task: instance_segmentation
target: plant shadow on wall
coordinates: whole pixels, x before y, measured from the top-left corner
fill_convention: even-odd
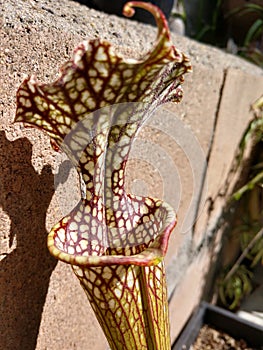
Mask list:
[[[0,310],[0,340],[1,348],[7,350],[25,349],[30,350],[36,348],[37,337],[43,308],[49,284],[51,274],[58,262],[49,253],[46,246],[46,233],[45,222],[46,213],[54,191],[54,181],[50,166],[45,165],[39,175],[31,164],[32,145],[27,138],[21,138],[11,142],[6,137],[4,132],[0,132],[0,162],[1,166],[0,179],[0,203],[5,213],[9,216],[11,223],[9,242],[10,247],[14,246],[16,238],[16,248],[2,259],[0,263],[0,293],[1,297]]]

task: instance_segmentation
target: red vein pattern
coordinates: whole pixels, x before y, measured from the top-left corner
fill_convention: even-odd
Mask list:
[[[51,253],[57,258],[72,265],[73,269],[86,293],[112,349],[170,350],[168,311],[164,265],[163,258],[166,252],[170,234],[176,223],[175,213],[169,205],[160,200],[147,197],[134,196],[125,192],[125,169],[133,139],[144,122],[158,106],[169,101],[181,102],[183,75],[192,69],[187,57],[181,53],[171,44],[167,24],[163,15],[157,7],[148,3],[132,1],[125,5],[124,13],[130,17],[133,13],[133,7],[141,7],[151,12],[155,17],[158,27],[158,37],[154,48],[141,60],[125,59],[116,53],[110,43],[98,39],[80,44],[74,52],[73,58],[62,67],[60,77],[53,84],[38,84],[33,77],[25,79],[17,93],[17,105],[16,122],[23,122],[42,129],[50,136],[53,146],[65,152],[76,167],[85,185],[85,195],[75,209],[54,226],[48,237],[48,246]]]

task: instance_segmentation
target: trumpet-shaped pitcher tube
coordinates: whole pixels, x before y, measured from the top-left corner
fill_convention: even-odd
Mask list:
[[[76,208],[54,226],[48,237],[48,247],[52,255],[60,260],[70,264],[84,289],[112,350],[170,350],[170,343],[167,296],[163,258],[166,252],[170,234],[176,223],[176,216],[172,208],[161,200],[148,197],[139,197],[125,192],[125,169],[132,143],[140,127],[159,105],[171,101],[178,103],[182,97],[183,74],[192,70],[188,58],[172,45],[166,21],[160,10],[152,4],[133,0],[125,5],[123,13],[130,17],[134,11],[133,7],[140,7],[151,12],[155,17],[158,27],[157,40],[152,50],[140,60],[126,59],[117,54],[110,43],[97,39],[84,42],[75,49],[73,58],[62,67],[60,77],[53,84],[38,84],[34,77],[25,79],[17,93],[17,105],[16,122],[22,122],[39,128],[48,134],[55,149],[60,149],[66,153],[78,170],[81,180],[85,185],[85,193]]]

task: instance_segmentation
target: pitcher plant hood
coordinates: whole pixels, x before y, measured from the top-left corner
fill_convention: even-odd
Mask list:
[[[124,264],[148,264],[163,256],[167,248],[168,237],[175,224],[175,217],[168,205],[159,200],[134,196],[125,193],[124,186],[125,169],[132,141],[143,123],[158,106],[169,101],[179,102],[182,97],[183,74],[191,70],[189,59],[172,45],[166,21],[160,10],[152,4],[134,1],[126,4],[123,13],[130,17],[134,11],[133,7],[141,7],[151,12],[155,17],[158,27],[158,35],[154,48],[141,59],[124,58],[116,52],[110,43],[97,39],[83,42],[76,48],[72,59],[61,67],[60,77],[52,84],[38,84],[33,76],[24,80],[17,93],[17,111],[15,121],[30,124],[44,130],[50,137],[53,143],[65,152],[76,166],[86,185],[86,194],[77,207],[54,227],[49,236],[48,243],[50,251],[60,259],[72,264],[94,266],[120,262]]]

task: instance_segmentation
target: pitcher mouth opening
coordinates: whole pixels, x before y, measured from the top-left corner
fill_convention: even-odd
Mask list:
[[[101,235],[95,235],[90,239],[88,232],[81,232],[75,222],[73,226],[70,216],[63,218],[51,231],[48,236],[48,248],[53,256],[60,260],[72,265],[83,266],[102,266],[116,264],[122,264],[127,265],[131,264],[145,266],[154,265],[163,259],[167,249],[170,235],[176,224],[176,216],[172,208],[167,204],[162,202],[161,206],[156,210],[156,216],[151,220],[143,220],[137,225],[129,230],[122,228],[107,228],[108,236],[107,241],[103,242]],[[96,217],[94,220],[97,224],[97,233],[105,229],[105,224],[99,223]],[[110,242],[109,237],[113,238]]]

